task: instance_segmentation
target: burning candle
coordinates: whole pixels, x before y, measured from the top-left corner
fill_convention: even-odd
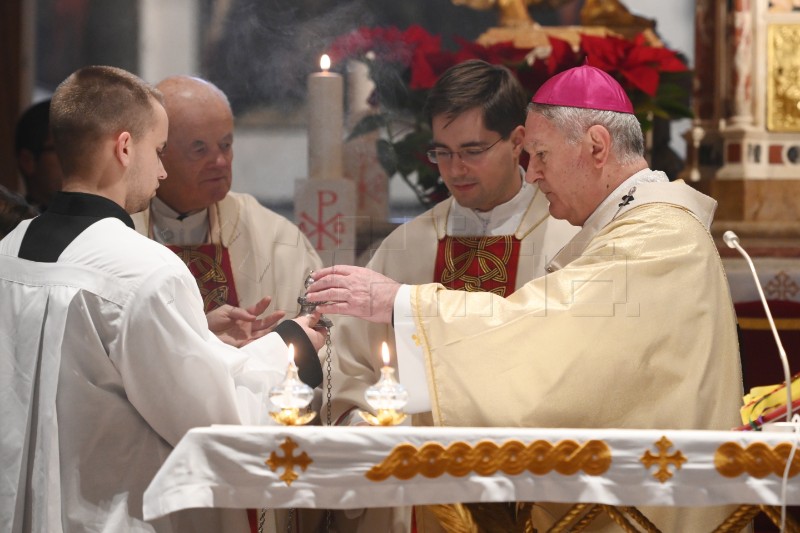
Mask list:
[[[311,74],[308,79],[308,99],[309,119],[308,142],[309,166],[309,178],[314,179],[334,179],[343,178],[343,127],[344,121],[343,98],[343,77],[337,73],[330,72],[330,57],[324,54],[320,61],[321,72]]]
[[[293,344],[288,344],[288,365],[286,373],[282,382],[276,385],[270,390],[269,395],[270,400],[273,404],[281,409],[297,409],[306,407],[313,398],[313,390],[307,385],[301,381],[298,375],[298,369],[295,363],[294,358],[295,350]]]
[[[406,405],[408,398],[408,394],[406,390],[394,377],[395,370],[389,364],[390,355],[387,344],[383,341],[382,346],[382,352],[383,366],[381,369],[381,377],[377,383],[366,390],[365,394],[365,398],[367,402],[376,412],[380,413],[387,410],[400,411]]]
[[[388,368],[390,360],[390,355],[388,349],[387,343],[384,341],[381,346],[383,366]]]

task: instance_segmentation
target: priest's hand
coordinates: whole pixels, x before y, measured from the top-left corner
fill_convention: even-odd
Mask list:
[[[360,318],[377,323],[391,323],[395,297],[401,285],[389,278],[369,269],[346,265],[338,265],[322,269],[313,273],[315,281],[308,289],[306,296],[309,302],[320,302],[316,309],[322,313],[347,315]]]
[[[209,329],[225,343],[237,347],[241,347],[269,333],[273,328],[286,314],[282,311],[276,311],[260,319],[257,316],[264,312],[271,302],[271,297],[265,297],[252,306],[247,308],[235,307],[227,304],[210,312],[206,315]]]
[[[328,332],[327,328],[320,327],[316,324],[321,316],[321,312],[315,310],[313,313],[299,316],[293,319],[297,324],[301,326],[316,350],[318,351],[325,345]]]

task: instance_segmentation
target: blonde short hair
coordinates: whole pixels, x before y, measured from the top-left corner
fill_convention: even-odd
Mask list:
[[[51,99],[50,120],[56,151],[65,175],[69,175],[79,170],[86,161],[91,159],[95,143],[108,136],[114,136],[126,131],[130,133],[133,139],[140,139],[156,119],[154,103],[163,104],[163,96],[156,88],[123,69],[107,66],[89,66],[77,70],[59,85]]]

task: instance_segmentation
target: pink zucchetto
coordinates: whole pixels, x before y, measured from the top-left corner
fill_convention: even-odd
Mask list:
[[[633,106],[627,95],[618,82],[605,72],[595,67],[584,65],[562,72],[552,77],[543,84],[532,98],[532,103],[612,111],[633,114]]]

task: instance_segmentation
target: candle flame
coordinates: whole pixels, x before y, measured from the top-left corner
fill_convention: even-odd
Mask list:
[[[289,365],[294,365],[294,348],[293,344],[289,344],[288,347],[288,361]]]
[[[389,365],[390,357],[388,347],[386,342],[384,342],[383,341],[381,350],[382,352],[382,357],[384,367]]]
[[[330,69],[331,65],[331,61],[330,57],[326,54],[321,55],[320,63],[320,67],[323,71],[327,71]]]

